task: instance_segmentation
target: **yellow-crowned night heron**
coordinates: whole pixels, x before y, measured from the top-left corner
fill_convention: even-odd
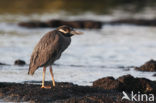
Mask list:
[[[55,30],[51,31],[47,33],[43,36],[35,47],[31,56],[29,68],[28,74],[29,74],[33,75],[36,70],[40,67],[43,67],[43,77],[42,84],[41,88],[51,88],[51,86],[44,86],[45,77],[46,67],[50,66],[50,71],[52,79],[53,86],[55,86],[55,83],[52,68],[52,64],[58,59],[59,59],[63,51],[70,45],[71,41],[71,36],[75,35],[76,34],[81,34],[83,33],[73,30],[74,29],[68,26],[64,25],[59,27]]]

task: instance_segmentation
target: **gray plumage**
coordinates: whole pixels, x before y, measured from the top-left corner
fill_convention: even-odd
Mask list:
[[[70,36],[66,36],[61,32],[57,30],[55,30],[50,32],[49,32],[44,35],[35,47],[31,56],[29,68],[28,74],[29,74],[33,75],[36,70],[40,67],[46,66],[45,67],[52,65],[56,60],[60,58],[62,52],[69,46],[71,42],[71,38]]]

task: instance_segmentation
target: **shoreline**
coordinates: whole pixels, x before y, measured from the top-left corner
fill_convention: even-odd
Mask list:
[[[122,92],[125,91],[129,96],[132,90],[136,93],[140,92],[141,93],[145,93],[150,94],[148,93],[156,94],[156,81],[151,81],[147,79],[143,78],[134,78],[133,76],[129,75],[125,75],[115,79],[112,77],[105,77],[94,81],[92,86],[80,86],[72,83],[66,82],[56,82],[56,87],[52,87],[51,89],[40,89],[41,85],[37,84],[35,85],[28,82],[23,83],[14,83],[0,82],[0,97],[3,101],[12,102],[36,102],[41,103],[45,102],[58,103],[76,103],[74,102],[81,103],[135,103],[130,101],[126,100],[121,101],[123,94]],[[46,83],[45,81],[45,85],[52,85],[51,81],[47,81]],[[149,102],[144,102],[147,103]]]

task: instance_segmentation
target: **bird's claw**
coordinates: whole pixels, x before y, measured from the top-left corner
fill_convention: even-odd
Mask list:
[[[47,89],[51,89],[51,86],[41,86],[41,88]]]

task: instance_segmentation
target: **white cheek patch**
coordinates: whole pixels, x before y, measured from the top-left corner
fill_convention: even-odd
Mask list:
[[[65,34],[69,32],[62,30],[64,29],[59,29],[59,31],[65,33]]]

